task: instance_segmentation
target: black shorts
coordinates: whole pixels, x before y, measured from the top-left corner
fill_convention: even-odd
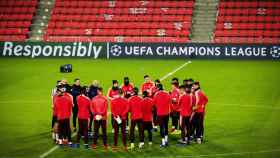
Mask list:
[[[52,119],[52,128],[53,128],[55,123],[59,123],[58,122],[57,116],[53,116]]]
[[[146,130],[152,130],[153,128],[152,122],[150,121],[144,121],[143,124],[143,129]]]

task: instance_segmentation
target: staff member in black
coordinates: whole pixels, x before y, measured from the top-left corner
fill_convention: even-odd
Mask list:
[[[72,86],[71,93],[73,97],[73,101],[74,105],[72,109],[73,113],[73,120],[72,120],[73,122],[74,132],[76,132],[77,116],[78,112],[77,97],[78,96],[82,93],[81,92],[80,79],[76,78],[74,81],[74,84]]]

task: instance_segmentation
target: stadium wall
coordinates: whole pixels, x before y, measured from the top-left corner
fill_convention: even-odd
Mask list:
[[[56,57],[59,58],[68,57],[75,58],[90,58],[94,59],[105,58],[109,59],[120,58],[149,58],[153,59],[160,58],[172,59],[173,58],[182,59],[187,58],[210,59],[265,59],[280,60],[280,44],[221,44],[199,43],[188,43],[184,44],[180,43],[98,43],[86,42],[62,43],[40,42],[0,42],[0,57],[15,57],[38,58]]]

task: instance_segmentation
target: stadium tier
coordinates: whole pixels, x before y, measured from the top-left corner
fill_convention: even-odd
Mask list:
[[[57,0],[53,9],[51,17],[44,40],[48,41],[61,42],[85,41],[104,42],[188,42],[190,33],[194,1],[190,0],[190,1],[133,1],[99,1]]]
[[[45,10],[40,9],[40,4],[46,1],[30,0],[0,0],[0,41],[21,41],[37,39],[49,42],[75,42],[77,41],[86,42],[172,42],[183,43],[190,42],[195,35],[194,30],[199,30],[198,27],[194,22],[196,17],[200,17],[198,14],[204,11],[201,7],[195,7],[196,0],[166,0],[162,1],[158,0],[148,1],[117,0],[113,1],[87,0],[58,0],[50,2],[52,6],[44,13]],[[219,0],[217,8],[218,12],[216,18],[216,27],[209,30],[209,36],[214,36],[208,41],[219,43],[280,43],[280,1],[248,0],[244,1],[240,0]],[[32,38],[33,31],[41,33],[40,38]],[[45,23],[39,20],[35,20],[39,17],[45,19]],[[207,19],[214,22],[214,19]],[[42,25],[42,29],[37,28]],[[197,13],[193,13],[197,9]],[[201,37],[202,42],[204,37]]]
[[[35,0],[11,0],[7,1],[0,1],[0,41],[23,41],[28,38],[29,28],[31,25],[32,19],[34,14],[36,10],[37,1]]]
[[[256,1],[258,0],[250,1],[243,1],[239,0],[235,1],[221,0],[219,4],[218,11],[217,21],[216,25],[216,29],[214,33],[214,41],[218,43],[279,43],[280,33],[280,1]]]

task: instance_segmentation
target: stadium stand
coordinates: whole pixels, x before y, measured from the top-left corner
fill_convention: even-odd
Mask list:
[[[280,43],[280,1],[261,1],[257,0],[249,1],[237,0],[233,1],[225,0],[220,0],[216,22],[216,28],[214,34],[214,41],[218,43]]]
[[[189,42],[190,28],[191,29],[194,0],[185,0],[161,1],[157,0],[153,1],[134,1],[130,0],[102,1],[60,0],[56,0],[48,25],[46,33],[44,37],[44,41],[61,42],[88,41],[99,42]]]
[[[5,1],[1,0],[0,3],[0,41],[23,41],[27,39],[28,37],[29,29],[31,25],[32,21],[32,19],[36,10],[37,1],[35,0],[13,0]]]

